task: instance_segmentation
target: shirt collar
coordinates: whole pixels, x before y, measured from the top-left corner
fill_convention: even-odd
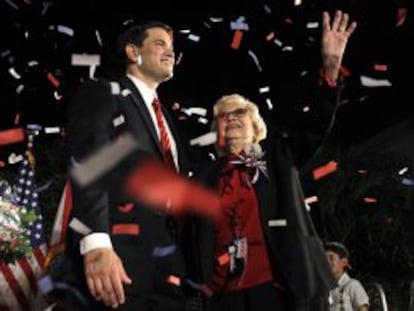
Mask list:
[[[152,103],[154,98],[157,97],[157,93],[153,90],[149,89],[147,85],[139,79],[133,75],[127,74],[127,76],[134,84],[137,88],[141,94],[147,106],[150,106]]]
[[[344,272],[338,281],[338,285],[341,286],[345,284],[349,281],[350,277],[347,272]]]

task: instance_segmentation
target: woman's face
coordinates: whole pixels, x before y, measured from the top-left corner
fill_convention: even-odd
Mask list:
[[[217,121],[217,131],[219,139],[223,141],[225,145],[222,147],[231,147],[236,148],[235,152],[240,152],[245,147],[249,145],[254,141],[255,133],[252,120],[248,110],[242,106],[235,104],[229,104],[227,105],[223,105],[220,112],[216,117]]]

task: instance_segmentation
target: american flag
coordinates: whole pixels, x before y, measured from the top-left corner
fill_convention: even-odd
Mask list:
[[[15,264],[10,264],[0,263],[0,311],[11,310],[9,311],[45,310],[45,302],[42,296],[38,290],[37,281],[42,275],[44,268],[44,260],[46,252],[46,244],[43,235],[43,229],[41,209],[38,203],[38,197],[34,168],[30,160],[34,158],[29,150],[26,156],[22,162],[21,162],[14,187],[15,195],[15,203],[23,208],[28,212],[34,210],[37,216],[34,222],[30,223],[26,229],[32,246],[32,252],[29,256],[22,259],[18,259]]]
[[[67,181],[64,187],[54,221],[51,235],[48,247],[48,251],[45,264],[46,270],[53,261],[55,257],[64,252],[65,248],[65,243],[68,224],[70,214],[72,207],[72,202],[71,189],[69,181]]]

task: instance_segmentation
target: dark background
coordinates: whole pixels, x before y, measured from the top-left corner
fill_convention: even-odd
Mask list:
[[[285,122],[300,126],[300,115],[303,108],[311,103],[311,96],[320,64],[319,49],[320,28],[306,28],[308,22],[319,22],[322,11],[340,9],[349,12],[352,19],[358,21],[358,27],[350,41],[343,64],[352,73],[346,80],[346,88],[332,136],[336,144],[353,145],[362,143],[390,126],[409,118],[413,111],[413,96],[410,90],[413,64],[413,48],[409,47],[413,36],[412,3],[408,1],[380,0],[355,1],[305,0],[297,7],[293,0],[207,1],[101,1],[14,1],[1,1],[0,8],[1,21],[0,62],[1,93],[0,98],[0,128],[4,129],[35,123],[44,126],[65,126],[65,112],[72,93],[83,79],[88,77],[88,67],[71,66],[72,53],[100,54],[102,59],[95,75],[107,74],[111,67],[111,54],[115,35],[126,20],[159,19],[172,25],[175,30],[176,55],[182,59],[175,69],[175,78],[159,88],[168,107],[177,101],[183,107],[197,106],[209,109],[218,97],[227,93],[237,91],[256,101],[269,124],[282,115]],[[209,124],[200,123],[195,116],[178,121],[186,140],[208,132]],[[234,33],[229,24],[242,16],[250,29],[244,31],[240,47],[236,50],[230,47]],[[360,75],[389,80],[393,87],[368,88],[361,85]],[[407,18],[401,26],[396,27],[397,15],[400,8],[407,8]],[[74,32],[72,36],[58,31],[58,24],[68,27]],[[52,73],[61,84],[56,88],[47,78],[48,73]],[[197,157],[206,152],[192,146],[189,150]],[[191,41],[184,29],[199,37],[199,42]],[[266,38],[272,31],[282,46]],[[18,80],[9,73],[11,67],[21,76]],[[374,65],[386,65],[386,71],[377,71]],[[259,93],[261,87],[270,87],[270,92]],[[269,111],[266,100],[271,100],[274,109]],[[222,18],[220,22],[211,22],[210,17]],[[255,54],[261,69],[255,63]]]

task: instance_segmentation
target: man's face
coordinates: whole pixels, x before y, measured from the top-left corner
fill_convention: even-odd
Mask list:
[[[157,82],[160,83],[169,79],[173,76],[173,70],[175,61],[175,57],[173,49],[173,42],[171,34],[162,28],[151,28],[147,30],[148,37],[143,41],[143,45],[140,47],[139,52],[142,58],[142,62],[139,69],[144,76]]]

